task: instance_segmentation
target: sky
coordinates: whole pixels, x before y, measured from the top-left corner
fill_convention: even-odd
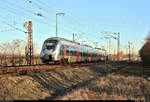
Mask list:
[[[85,44],[93,45],[93,42],[98,42],[98,48],[103,46],[108,50],[108,39],[100,39],[106,36],[108,36],[102,32],[108,32],[115,37],[114,33],[120,32],[120,41],[121,45],[120,49],[127,53],[128,45],[128,41],[132,42],[132,47],[134,47],[134,51],[137,53],[144,43],[145,42],[145,38],[150,30],[150,19],[149,21],[150,15],[149,11],[150,9],[150,0],[30,0],[31,2],[30,4],[28,0],[0,0],[0,35],[1,35],[0,39],[0,43],[3,42],[11,41],[15,39],[21,39],[27,41],[27,34],[20,31],[15,30],[11,27],[2,22],[6,22],[16,27],[25,31],[27,30],[23,26],[24,22],[33,21],[33,37],[34,43],[38,44],[38,52],[40,52],[43,42],[48,38],[56,36],[56,13],[65,13],[65,16],[58,16],[58,36],[71,40],[73,33],[77,34],[76,38],[78,42],[86,41]],[[115,53],[117,49],[117,40],[111,38],[111,53]],[[35,15],[38,13],[42,14],[42,17]]]

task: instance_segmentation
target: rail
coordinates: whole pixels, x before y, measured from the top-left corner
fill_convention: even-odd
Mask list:
[[[29,65],[15,66],[9,66],[1,67],[0,70],[0,78],[12,76],[15,76],[24,75],[36,73],[47,72],[57,70],[62,70],[67,68],[67,69],[71,68],[82,67],[87,66],[91,66],[95,65],[104,64],[104,62],[91,62],[89,63],[74,63],[62,65],[63,64],[48,64],[50,65],[42,64]]]

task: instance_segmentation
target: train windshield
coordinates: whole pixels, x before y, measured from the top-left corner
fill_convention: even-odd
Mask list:
[[[57,44],[58,41],[56,40],[47,40],[45,43],[45,48],[49,50],[51,49],[55,50],[55,48]]]

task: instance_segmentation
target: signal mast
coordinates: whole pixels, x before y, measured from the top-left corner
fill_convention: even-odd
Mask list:
[[[27,29],[27,31],[23,31],[22,29],[17,28],[13,25],[6,22],[1,22],[15,29],[16,30],[26,33],[28,33],[28,40],[27,44],[25,48],[25,54],[27,62],[28,66],[29,65],[33,64],[33,34],[32,25],[32,21],[28,21],[30,22],[25,22],[23,26],[25,26],[23,27]]]
[[[28,42],[25,48],[25,52],[27,63],[28,65],[32,65],[33,63],[33,34],[32,25],[32,21],[27,22],[29,23],[25,22],[24,26],[28,31]]]

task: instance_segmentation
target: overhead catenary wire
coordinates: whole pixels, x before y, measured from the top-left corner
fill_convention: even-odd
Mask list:
[[[71,14],[67,11],[68,14],[67,13],[68,17],[66,15],[67,20],[76,22],[77,23],[82,26],[84,25],[80,23],[81,22],[74,19],[77,18],[80,19],[78,17],[74,16],[76,18],[73,18],[70,16],[68,15]],[[34,0],[36,1],[43,5],[46,5],[43,7],[46,7],[53,10],[54,12],[58,12],[58,10],[56,10],[56,9],[52,7],[47,5],[48,4],[43,2],[45,1],[38,0]]]
[[[75,23],[71,25],[78,24],[80,24],[76,26],[78,27],[72,29],[76,29],[76,31],[79,26],[83,26],[84,25],[75,20],[70,16],[69,15],[68,13],[67,16],[63,17],[69,22],[73,23]],[[34,0],[36,1],[40,4],[43,5],[43,6],[53,10],[55,12],[57,12],[57,10],[52,7],[48,6],[45,2],[44,4],[44,1],[38,0]],[[84,32],[82,30],[78,30],[78,32]],[[46,8],[45,10],[47,10]],[[71,20],[71,18],[72,18],[72,19]],[[74,22],[72,22],[72,21],[73,21]],[[70,26],[69,27],[70,29]]]
[[[4,3],[6,4],[7,2],[7,6],[4,7],[6,7],[12,9],[10,10],[14,9],[14,11],[17,11],[22,10],[27,12],[25,13],[24,12],[20,12],[24,14],[24,15],[28,15],[26,13],[29,13],[33,14],[37,16],[43,17],[45,16],[43,16],[39,13],[35,13],[35,12],[24,8],[17,5],[14,6],[20,9],[18,9],[10,7],[11,6],[14,4],[8,2],[8,1],[5,0]],[[31,18],[29,15],[28,19],[30,17]],[[44,22],[45,24],[47,23],[45,22]],[[8,6],[8,5],[9,5],[9,6]]]
[[[2,23],[7,24],[9,26],[10,26],[16,30],[26,33],[28,32],[26,31],[25,31],[12,25],[7,23],[8,22],[3,21]]]
[[[15,29],[7,29],[3,30],[0,30],[0,32],[6,32],[15,31]]]
[[[41,4],[46,5],[47,7],[48,8],[53,9],[55,13],[56,10],[48,6],[47,5],[47,4],[44,3],[39,0],[36,0],[38,3],[32,2],[33,5],[34,3],[38,6]],[[60,23],[62,26],[63,24],[62,28],[63,30],[68,32],[71,33],[75,32],[67,29],[69,28],[65,26],[67,25],[66,24]],[[40,5],[41,9],[48,11],[46,12],[51,13],[46,9],[47,8],[43,9],[42,5],[41,7]],[[75,29],[70,28],[73,30]],[[39,2],[40,4],[38,4]],[[44,5],[44,7],[45,7],[45,6]],[[64,18],[65,18],[65,17],[64,16]],[[51,17],[51,19],[52,19],[52,18]],[[54,19],[53,18],[53,20],[54,20]],[[69,35],[70,35],[71,34],[69,34]]]
[[[43,9],[40,5],[33,1],[34,2],[30,2],[28,3],[33,4],[34,3],[40,10]],[[25,0],[23,0],[23,1],[24,1]],[[28,2],[28,1],[27,0],[27,2]]]
[[[73,27],[71,28],[71,27],[69,27],[70,29],[68,30],[68,27],[66,27],[67,24],[65,23],[65,24],[63,24],[61,23],[61,25],[65,25],[65,26],[62,26],[62,28],[61,29],[63,29],[65,32],[74,33],[74,32],[83,32],[82,30],[78,30],[77,28]],[[39,19],[36,19],[36,21],[38,21],[38,22],[42,22],[43,24],[52,25],[48,22],[41,21]],[[24,11],[25,9],[26,13],[30,13],[31,14],[35,13],[35,12],[31,12],[29,10],[27,10],[25,8],[22,9]],[[25,14],[25,12],[22,12],[23,14],[26,15],[26,17],[28,17],[30,19],[34,17],[27,16],[27,14]],[[67,22],[68,20],[71,21],[71,19],[69,17],[64,17],[66,19]],[[13,11],[12,8],[11,9],[12,11],[9,12],[14,12],[16,9]],[[36,1],[40,1],[41,2],[40,0],[36,0]],[[74,25],[75,23],[74,23],[75,21],[73,21]],[[18,5],[16,6],[18,8]],[[44,8],[41,6],[41,8]],[[20,9],[19,9],[20,10],[22,7],[21,8],[19,7]],[[77,24],[77,27],[79,23]],[[55,25],[52,26],[55,27]],[[36,3],[36,5],[38,4]],[[16,12],[15,14],[17,14]],[[70,25],[68,24],[68,26]],[[46,10],[48,11],[47,9]],[[34,18],[35,21],[35,18]],[[47,18],[44,18],[47,19]],[[43,2],[42,3],[43,4]],[[86,32],[84,31],[84,32]],[[10,4],[10,3],[9,4]],[[39,6],[39,5],[38,6]],[[44,6],[45,7],[45,6]],[[48,6],[49,7],[49,6]],[[45,10],[45,9],[44,9]],[[56,11],[56,10],[55,10]],[[20,15],[20,14],[19,14]],[[67,19],[66,18],[67,18]],[[80,25],[79,26],[80,26]],[[72,30],[71,29],[72,29]]]
[[[50,14],[49,10],[50,10],[51,9],[55,12],[53,13],[57,12],[57,10],[49,6],[45,3],[39,0],[34,0],[38,3],[32,2],[33,5],[35,3],[37,6],[42,5],[40,7],[44,10],[46,10],[47,13]],[[61,25],[65,25],[63,26],[64,28],[67,24],[65,23],[66,24],[61,23]],[[42,8],[45,7],[50,8],[49,9],[48,11],[46,8],[44,9]],[[66,16],[62,17],[65,19],[66,19]],[[76,29],[72,28],[70,29],[75,30]],[[45,6],[42,7],[43,4]],[[68,25],[69,27],[70,28],[70,26]],[[51,19],[52,19],[52,18],[51,17]],[[68,27],[67,26],[67,28],[68,28]]]
[[[29,15],[23,12],[22,12],[18,14],[18,11],[20,10],[10,7],[11,6],[6,6],[4,7],[0,7],[0,9],[5,10],[11,13],[19,16],[22,17],[30,19],[34,18],[34,20],[37,20],[35,21],[45,24],[50,25],[52,24],[49,24],[46,22],[40,20],[34,17],[32,17]]]
[[[7,1],[8,0],[3,0],[4,3],[7,3],[7,5],[11,5],[12,6],[13,5],[21,10],[25,10],[24,11],[38,16],[43,17],[42,15],[38,15],[41,13],[37,13],[31,10],[26,9],[19,5],[14,5],[14,4]]]
[[[46,7],[55,12],[57,12],[59,11],[54,8],[47,5],[48,4],[43,1],[39,0],[34,0],[37,2],[42,5],[44,5],[44,7]],[[46,8],[45,10],[49,12]]]
[[[76,26],[74,25],[78,26],[76,27],[71,28],[73,31],[74,29],[73,34],[76,30],[76,32],[83,32],[83,30],[76,29],[79,28],[80,25],[80,27],[83,26],[83,24],[82,24],[77,21],[73,19],[70,19],[73,17],[69,16],[68,17],[68,13],[67,16],[63,17],[65,18],[67,22],[68,22],[74,23],[71,25]],[[34,0],[36,1],[41,5],[43,5],[43,7],[46,7],[53,10],[55,12],[57,12],[57,10],[52,7],[48,6],[45,2],[44,4],[44,1],[38,0]],[[62,27],[65,27],[67,25],[65,21],[65,24],[60,23],[62,24],[60,25],[65,25]],[[69,24],[67,28],[69,28],[70,29],[70,25]],[[47,9],[43,9],[45,10],[49,12]],[[33,3],[33,2],[32,1],[32,3]],[[74,22],[72,22],[72,21],[73,21]],[[84,25],[84,26],[85,26],[86,25]],[[85,31],[84,30],[84,32],[85,32]]]
[[[33,13],[35,12],[31,12],[28,10],[29,11],[25,11],[32,14]],[[44,23],[50,25],[50,23],[47,23],[42,21],[42,23]],[[71,31],[69,31],[65,29],[65,31],[69,32]],[[21,9],[23,7],[17,7]],[[25,10],[24,7],[23,10]],[[37,20],[38,22],[40,21],[38,20]],[[55,26],[54,24],[53,27]],[[9,4],[11,4],[10,2]],[[11,9],[12,9],[12,8],[11,7]],[[15,8],[15,10],[16,10],[16,9]],[[51,25],[52,25],[52,24],[51,23]],[[64,26],[63,27],[64,29]]]
[[[18,11],[22,10],[20,9],[22,8],[18,9],[14,8],[9,6],[10,5],[8,5],[4,7],[0,7],[4,10],[6,10],[15,15],[19,15],[19,16],[24,17],[24,16],[29,19],[33,18],[27,15],[29,15],[30,14],[26,14],[30,11],[24,12],[20,12],[22,13],[18,14]],[[27,32],[25,32],[21,29],[17,28],[13,26],[12,27],[16,30],[18,30],[23,32],[25,33]],[[64,29],[65,31],[73,33],[71,32],[73,31],[67,31],[69,30]],[[37,21],[39,22],[38,18]],[[23,11],[25,10],[23,9],[22,9]],[[32,11],[31,14],[33,13]],[[47,24],[49,23],[44,23]],[[17,8],[19,8],[18,6]],[[35,20],[35,19],[34,18],[34,20]],[[42,23],[43,23],[43,22],[42,21]]]

